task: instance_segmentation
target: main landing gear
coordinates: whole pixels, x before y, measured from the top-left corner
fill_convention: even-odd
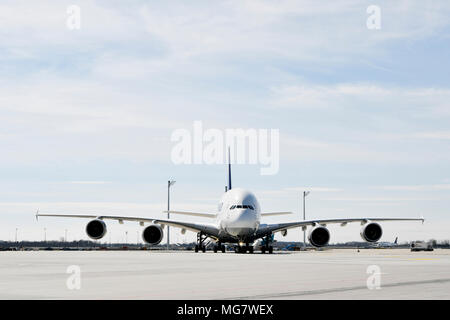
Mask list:
[[[265,245],[261,250],[262,254],[265,254],[266,252],[266,251],[270,254],[274,253],[273,252],[273,248],[272,246],[268,246],[268,249]]]
[[[272,236],[268,235],[264,238],[263,244],[261,248],[262,255],[263,253],[264,255],[267,251],[270,254],[274,253],[273,252],[273,246],[270,245],[271,241],[271,237]]]
[[[196,254],[200,249],[204,254],[206,251],[206,247],[204,243],[207,238],[207,237],[202,234],[202,232],[199,232],[197,235],[197,244],[195,246],[195,250]]]
[[[204,253],[206,252],[206,248],[205,241],[207,238],[202,232],[199,232],[197,235],[197,243],[195,246],[195,252],[199,252],[200,250]],[[219,244],[215,244],[213,248],[213,250],[216,254],[219,250],[223,253],[225,253],[225,245],[224,245],[219,242],[217,243]]]

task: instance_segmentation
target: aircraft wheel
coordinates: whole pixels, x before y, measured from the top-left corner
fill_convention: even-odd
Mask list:
[[[199,249],[198,245],[195,245],[195,252],[198,253]]]
[[[272,254],[273,252],[273,248],[271,245],[269,248],[269,254]]]
[[[267,248],[263,247],[261,249],[262,254],[265,254],[266,253],[266,249]]]
[[[205,253],[206,251],[206,246],[202,246],[202,252]]]
[[[225,245],[221,245],[221,249],[222,253],[225,253],[226,247],[225,249]]]
[[[217,253],[218,249],[218,247],[216,244],[213,249],[214,253]]]
[[[251,254],[253,254],[254,250],[253,246],[249,246],[248,248],[248,252]]]
[[[246,248],[244,247],[242,247],[238,245],[235,247],[235,252],[238,253],[246,253]]]

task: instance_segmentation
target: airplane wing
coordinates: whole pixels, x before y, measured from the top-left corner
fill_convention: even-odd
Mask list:
[[[387,221],[420,221],[424,222],[424,218],[349,218],[345,219],[331,219],[319,220],[321,219],[313,220],[309,220],[294,222],[274,224],[261,224],[257,232],[256,237],[262,237],[270,233],[274,233],[292,228],[301,227],[313,226],[320,225],[326,226],[328,224],[341,224],[341,226],[345,226],[347,223],[356,222],[360,222],[363,224],[368,222]]]
[[[122,224],[124,220],[125,221],[131,221],[138,222],[142,225],[145,223],[155,223],[179,228],[189,230],[196,233],[201,232],[210,237],[217,238],[219,234],[219,229],[215,225],[209,224],[202,224],[170,220],[149,218],[137,217],[122,216],[92,215],[76,215],[56,214],[42,213],[36,212],[36,220],[39,217],[53,217],[76,218],[86,218],[90,219],[111,220],[115,220]]]

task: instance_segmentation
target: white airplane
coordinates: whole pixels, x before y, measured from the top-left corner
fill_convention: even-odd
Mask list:
[[[95,240],[103,238],[107,230],[104,220],[116,220],[121,224],[125,221],[139,222],[142,227],[146,224],[150,224],[143,229],[142,236],[144,242],[153,245],[159,244],[163,238],[163,230],[165,225],[180,228],[183,235],[187,230],[197,233],[197,243],[194,251],[206,251],[205,239],[214,242],[214,252],[220,251],[225,252],[225,243],[237,244],[234,252],[241,253],[253,253],[253,243],[259,239],[264,239],[261,251],[270,253],[274,252],[271,244],[274,234],[280,231],[283,236],[287,236],[287,230],[292,228],[301,227],[304,231],[309,225],[310,229],[308,239],[311,244],[316,247],[322,247],[327,245],[330,239],[330,231],[325,227],[329,224],[339,224],[343,226],[352,222],[360,222],[362,226],[360,234],[365,241],[376,242],[382,237],[382,227],[376,222],[383,221],[420,221],[424,222],[424,218],[359,218],[327,219],[323,220],[317,219],[286,223],[268,224],[261,223],[261,217],[289,214],[292,212],[281,212],[261,213],[261,208],[254,194],[241,188],[232,188],[231,179],[231,170],[230,157],[228,153],[228,184],[220,201],[217,214],[179,211],[169,211],[172,213],[217,219],[215,223],[195,223],[152,218],[138,217],[97,215],[75,215],[36,213],[36,219],[43,216],[52,217],[65,217],[93,219],[86,225],[86,232],[89,237]]]

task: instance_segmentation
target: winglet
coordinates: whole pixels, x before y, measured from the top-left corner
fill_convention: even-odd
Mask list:
[[[36,221],[38,221],[39,213],[39,208],[36,212],[35,218],[36,216]]]
[[[425,219],[424,219],[423,215],[419,218],[422,220],[422,224],[424,224]]]

